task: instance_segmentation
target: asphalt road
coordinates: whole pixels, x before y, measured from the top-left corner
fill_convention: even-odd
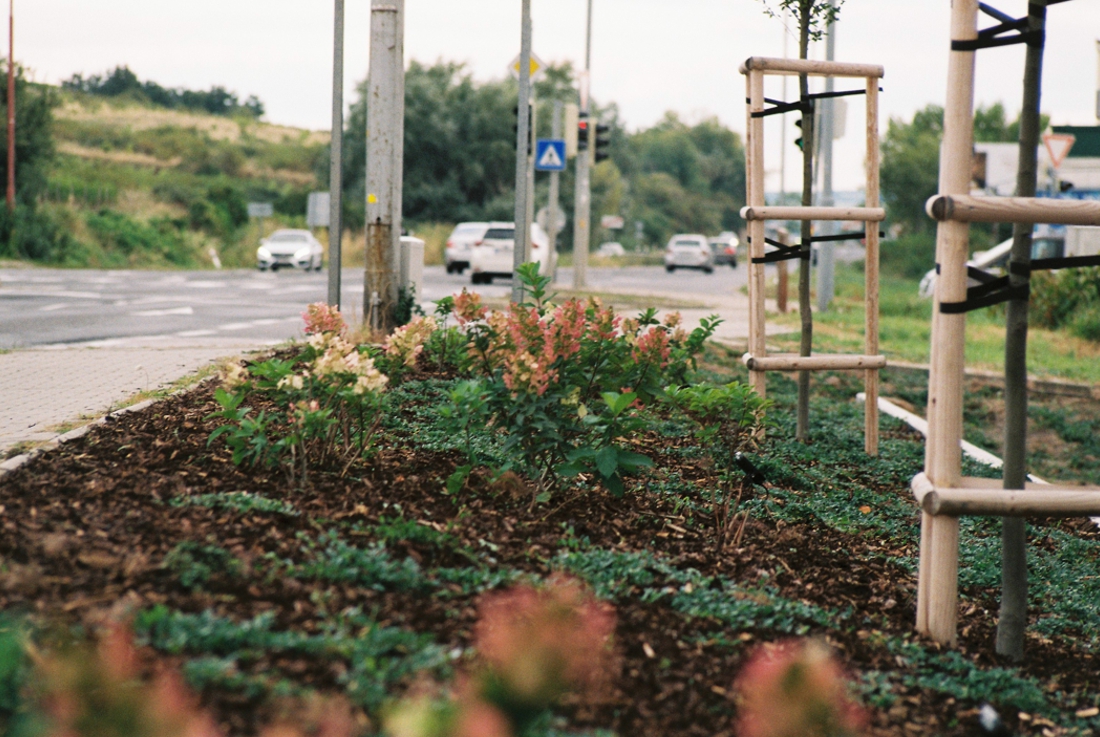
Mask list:
[[[258,345],[275,343],[301,335],[301,313],[309,303],[327,299],[327,273],[284,271],[273,273],[244,270],[183,272],[29,269],[0,269],[0,349],[57,346],[173,346],[254,343]],[[714,274],[681,270],[669,275],[660,267],[590,268],[588,285],[595,290],[628,291],[637,294],[674,294],[687,299],[731,294],[745,283],[745,268],[719,267]],[[423,301],[432,301],[470,286],[469,275],[447,275],[442,267],[426,267]],[[362,270],[344,270],[342,300],[345,312],[354,317],[362,315]],[[511,281],[504,279],[475,289],[487,297],[508,297]],[[559,269],[559,285],[572,285],[572,269]]]

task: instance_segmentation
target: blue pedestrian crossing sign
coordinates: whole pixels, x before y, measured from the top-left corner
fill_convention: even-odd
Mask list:
[[[537,139],[536,144],[535,169],[539,171],[564,171],[566,166],[565,143],[564,139]]]

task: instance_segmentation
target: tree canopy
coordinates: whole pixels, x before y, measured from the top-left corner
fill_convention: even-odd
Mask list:
[[[404,216],[411,222],[456,222],[466,220],[511,219],[514,190],[514,110],[519,93],[514,80],[475,81],[463,64],[442,61],[429,65],[413,61],[406,73]],[[689,126],[671,112],[654,127],[632,133],[625,128],[614,105],[595,105],[593,115],[610,128],[610,159],[593,168],[593,221],[603,214],[615,214],[643,224],[645,242],[662,243],[675,232],[692,231],[711,233],[740,227],[739,209],[744,203],[744,153],[740,137],[713,117]],[[362,224],[366,147],[366,90],[363,84],[350,114],[346,139],[344,180],[349,196],[349,224]],[[574,101],[577,95],[574,72],[570,64],[550,65],[536,87],[538,136],[550,136],[553,100]],[[562,209],[572,218],[572,168],[562,175]],[[546,202],[546,185],[542,176],[537,177],[539,202]],[[630,228],[618,238],[633,246],[634,230]],[[561,235],[567,248],[572,240],[569,228]]]
[[[214,86],[208,91],[197,91],[184,88],[166,88],[153,81],[141,82],[135,73],[126,66],[120,66],[101,75],[93,75],[86,78],[76,73],[68,80],[61,83],[64,88],[100,97],[117,98],[128,97],[169,109],[199,110],[216,115],[246,114],[259,119],[264,113],[264,104],[254,95],[241,102],[237,95],[220,86]]]

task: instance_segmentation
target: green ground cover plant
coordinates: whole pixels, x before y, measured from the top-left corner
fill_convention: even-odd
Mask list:
[[[171,661],[233,733],[256,732],[279,705],[318,694],[346,699],[364,733],[402,737],[455,734],[463,719],[497,714],[512,735],[689,733],[698,724],[717,734],[743,716],[733,685],[761,644],[808,637],[840,656],[877,733],[902,735],[912,723],[929,734],[972,735],[978,705],[989,701],[1022,734],[1086,735],[1100,727],[1100,693],[1087,675],[1098,626],[1096,567],[1100,537],[1082,522],[1032,522],[1030,664],[1009,667],[989,655],[996,596],[999,526],[995,520],[962,520],[960,648],[944,650],[911,632],[920,516],[908,487],[923,462],[923,443],[907,426],[884,416],[880,456],[864,455],[858,376],[818,376],[808,442],[794,441],[795,384],[782,376],[770,381],[767,401],[749,392],[738,356],[675,324],[618,315],[594,301],[555,300],[534,272],[524,272],[529,299],[511,315],[488,312],[474,295],[463,294],[431,316],[418,316],[379,347],[354,345],[336,313],[318,306],[307,312],[310,342],[240,367],[193,391],[197,399],[170,398],[150,417],[129,415],[63,451],[67,486],[37,479],[54,496],[21,498],[22,480],[0,488],[0,505],[52,525],[48,538],[15,529],[0,542],[0,597],[12,602],[27,587],[99,579],[133,592],[137,642]],[[594,686],[568,696],[563,674],[574,666],[553,647],[584,637],[541,610],[564,579],[571,611],[616,611],[606,694]],[[488,654],[483,625],[493,600],[543,623],[534,629],[493,614],[521,642],[538,643],[538,686],[524,691],[509,680],[514,661]],[[74,499],[84,515],[147,536],[121,553],[67,553]],[[1050,430],[1089,448],[1091,424],[1040,405]],[[884,389],[916,403],[926,396],[919,374],[884,372]],[[137,423],[186,416],[185,445],[164,447],[165,432],[139,433]],[[66,589],[27,600],[61,611],[75,599]],[[552,451],[531,456],[514,434],[532,429]],[[967,409],[973,427],[987,420],[990,396],[982,392]],[[153,477],[116,471],[136,451]],[[81,476],[99,452],[108,454],[106,477]],[[968,462],[966,474],[995,476],[996,471]],[[531,409],[518,420],[508,402]],[[49,576],[26,569],[32,558]],[[109,515],[96,505],[119,504]]]

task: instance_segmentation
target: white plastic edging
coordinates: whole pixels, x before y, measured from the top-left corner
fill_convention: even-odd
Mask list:
[[[925,419],[881,397],[878,400],[878,406],[880,411],[904,422],[923,435],[927,436],[928,424]],[[974,460],[994,468],[1003,468],[1003,462],[1000,458],[962,439],[960,444],[963,452]],[[1050,485],[1048,481],[1028,473],[1027,478],[1033,483]],[[866,402],[866,394],[861,392],[856,395],[857,402]],[[1090,517],[1091,521],[1100,526],[1100,517]]]

